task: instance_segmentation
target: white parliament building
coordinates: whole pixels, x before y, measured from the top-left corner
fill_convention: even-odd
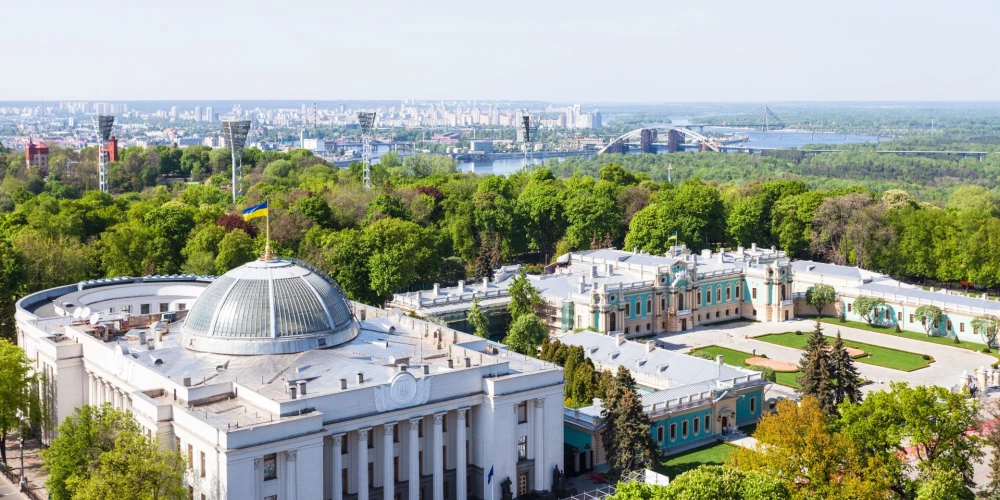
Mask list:
[[[34,293],[17,302],[18,340],[41,377],[47,412],[42,439],[52,441],[58,425],[80,405],[106,403],[131,412],[150,436],[155,435],[163,446],[178,449],[187,460],[186,484],[193,499],[305,500],[501,498],[501,483],[508,480],[514,497],[552,490],[553,469],[563,470],[563,376],[560,367],[508,351],[505,346],[400,314],[347,301],[331,278],[299,261],[261,258],[218,277],[164,276],[89,281]]]

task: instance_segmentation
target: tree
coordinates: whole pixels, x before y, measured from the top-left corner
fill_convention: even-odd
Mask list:
[[[875,297],[863,295],[856,298],[853,303],[856,313],[864,318],[870,327],[871,326],[881,308],[885,306],[885,300],[880,297]]]
[[[958,471],[939,469],[935,468],[928,473],[922,475],[917,488],[915,500],[936,500],[940,499],[959,500],[973,500],[977,497],[964,483],[962,474]]]
[[[534,314],[522,314],[513,321],[503,341],[510,349],[521,354],[534,355],[538,346],[547,338],[548,334],[547,326]]]
[[[915,310],[913,314],[916,319],[920,320],[923,327],[927,335],[929,336],[933,330],[937,328],[942,318],[943,312],[938,306],[930,305],[921,305]]]
[[[713,500],[717,499],[736,500],[786,500],[791,498],[788,488],[777,479],[757,472],[743,472],[728,466],[700,466],[672,479],[668,486],[651,485],[639,482],[620,483],[615,494],[609,500]]]
[[[478,298],[474,298],[471,306],[467,314],[467,320],[469,324],[474,330],[474,334],[482,338],[489,338],[489,334],[488,327],[489,321],[485,313],[480,309]]]
[[[6,437],[13,431],[20,428],[23,419],[28,417],[30,402],[30,387],[35,381],[31,371],[31,364],[25,355],[24,351],[6,339],[0,339],[0,462],[7,463],[6,450]]]
[[[556,243],[564,234],[566,227],[562,198],[562,190],[556,187],[551,180],[543,183],[531,184],[521,192],[517,199],[517,207],[520,214],[519,218],[524,224],[523,228],[529,249],[543,253],[547,256],[553,252]]]
[[[20,295],[21,289],[25,282],[26,275],[24,267],[24,258],[16,248],[4,239],[0,239],[0,338],[14,339],[15,333],[15,323],[14,318],[16,301]]]
[[[994,399],[986,408],[987,424],[983,425],[981,429],[985,443],[991,447],[991,454],[989,464],[990,471],[989,476],[989,481],[980,493],[982,497],[992,500],[996,500],[1000,499],[1000,425],[996,425],[1000,422],[1000,401]]]
[[[43,468],[50,474],[45,486],[54,500],[69,500],[75,497],[79,485],[87,481],[97,468],[102,454],[113,449],[116,437],[119,433],[136,425],[129,414],[114,409],[107,404],[100,407],[88,405],[77,407],[72,415],[59,425],[58,434],[49,447],[42,450]]]
[[[807,289],[806,296],[806,302],[817,309],[818,316],[822,317],[822,313],[825,306],[835,301],[836,299],[836,291],[832,286],[825,284],[817,284]]]
[[[541,304],[541,299],[538,289],[533,286],[527,278],[526,273],[522,267],[517,276],[514,277],[508,287],[508,291],[510,298],[507,308],[511,315],[511,319],[515,321],[521,316],[527,314],[533,314],[535,307]]]
[[[798,393],[814,398],[827,413],[832,415],[836,410],[836,403],[833,388],[833,379],[834,375],[831,368],[831,358],[829,345],[823,335],[819,321],[817,320],[815,327],[804,348],[804,352],[800,363],[800,367],[803,373],[797,380],[801,386]]]
[[[100,455],[96,469],[87,479],[78,483],[74,498],[82,500],[128,499],[147,500],[180,500],[186,497],[187,493],[184,482],[185,461],[178,450],[160,449],[156,440],[145,437],[138,425],[131,425],[119,431],[115,438],[113,447]]]
[[[217,274],[221,275],[230,270],[254,259],[256,256],[254,241],[242,230],[237,229],[226,234],[218,244],[218,254],[215,260],[215,265]]]
[[[729,457],[733,466],[744,472],[755,472],[780,481],[798,498],[831,498],[835,499],[886,498],[890,490],[890,480],[884,472],[884,464],[876,457],[865,457],[847,434],[833,428],[820,402],[810,396],[806,396],[797,404],[789,399],[778,402],[776,413],[765,416],[758,424],[754,433],[757,443],[753,449],[739,448]]]
[[[416,283],[429,283],[437,276],[441,261],[433,229],[425,229],[415,223],[392,217],[375,221],[363,229],[361,253],[366,256],[369,281],[368,285],[377,300],[386,300],[395,292]],[[347,251],[359,252],[358,248]]]
[[[987,314],[977,317],[971,321],[971,325],[975,333],[980,335],[986,345],[993,348],[997,347],[997,335],[1000,328],[1000,318],[994,315]]]
[[[838,329],[835,341],[830,352],[829,366],[833,382],[834,402],[837,406],[846,401],[855,403],[861,400],[860,381],[860,374],[845,346]]]
[[[633,377],[627,368],[619,365],[614,383],[602,402],[602,419],[605,423],[602,435],[609,472],[612,477],[620,477],[624,474],[642,468],[646,462],[657,456],[657,450],[650,429],[650,421],[643,409],[642,400]]]

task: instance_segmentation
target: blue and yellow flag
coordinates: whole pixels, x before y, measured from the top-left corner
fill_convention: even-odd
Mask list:
[[[668,236],[668,241],[670,240],[674,240],[676,241],[678,237],[678,233],[675,231],[669,238]]]
[[[245,221],[247,221],[254,218],[268,215],[268,204],[266,200],[265,202],[248,208],[242,212],[243,217]]]

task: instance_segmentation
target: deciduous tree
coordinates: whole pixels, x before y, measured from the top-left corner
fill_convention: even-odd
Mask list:
[[[478,298],[474,298],[471,306],[467,314],[467,320],[469,324],[474,330],[474,334],[482,338],[489,338],[489,334],[488,327],[489,321],[485,313],[480,309]]]
[[[806,292],[806,302],[817,309],[818,316],[822,317],[822,313],[825,306],[835,301],[836,299],[836,291],[832,286],[825,284],[817,284],[808,288]]]
[[[548,337],[548,330],[546,326],[538,317],[533,314],[523,314],[513,320],[503,341],[511,350],[523,354],[534,355],[538,346]]]
[[[6,439],[9,434],[20,427],[28,417],[31,400],[30,395],[30,385],[36,382],[31,370],[31,365],[23,350],[6,339],[0,339],[0,462],[7,463],[6,448]]]
[[[854,308],[856,313],[862,317],[871,326],[876,318],[880,308],[885,307],[885,299],[878,297],[863,295],[856,298],[853,303]]]
[[[918,307],[913,313],[914,317],[920,321],[928,336],[937,328],[942,318],[943,313],[940,307],[932,305],[926,304]]]

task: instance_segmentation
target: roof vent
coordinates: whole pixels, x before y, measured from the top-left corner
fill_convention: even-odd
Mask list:
[[[654,340],[647,340],[646,345],[646,352],[652,352],[656,347],[656,341]]]
[[[346,390],[347,388],[347,379],[345,378],[341,378],[340,380],[339,378],[340,384],[341,391],[342,390]]]
[[[620,353],[619,351],[615,351],[609,354],[609,359],[614,360],[612,359],[616,359],[619,355]]]
[[[364,377],[363,372],[358,372],[357,375],[357,383],[360,385],[364,383]]]

